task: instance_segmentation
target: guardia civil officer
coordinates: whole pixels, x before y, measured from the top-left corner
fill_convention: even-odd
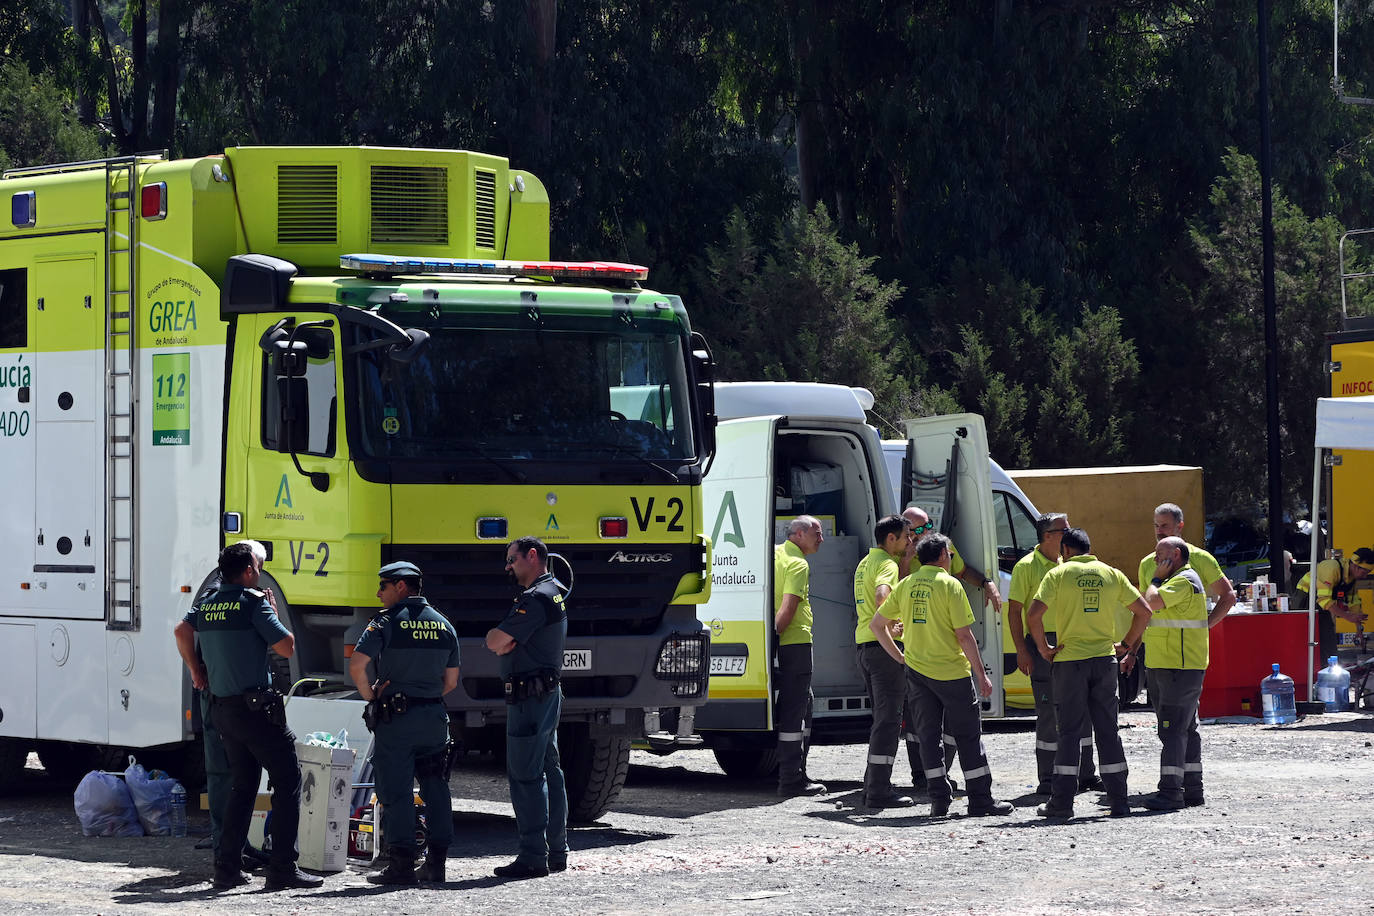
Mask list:
[[[1036,757],[1038,781],[1036,794],[1049,795],[1059,739],[1051,681],[1051,662],[1041,655],[1024,622],[1023,612],[1028,610],[1045,575],[1059,564],[1062,538],[1069,527],[1066,514],[1050,512],[1041,514],[1036,520],[1037,546],[1014,565],[1008,597],[1008,620],[1010,633],[1016,650],[1018,670],[1030,678],[1036,713]],[[1083,733],[1080,750],[1079,792],[1102,787],[1095,771],[1091,731]],[[1051,642],[1055,641],[1055,625],[1051,614],[1045,617],[1044,626]]]
[[[869,627],[891,657],[906,664],[907,690],[915,708],[916,730],[934,817],[947,815],[951,802],[951,790],[946,777],[942,733],[953,736],[965,776],[969,816],[1008,815],[1014,809],[1010,802],[995,800],[991,792],[991,776],[981,737],[981,714],[970,676],[976,680],[981,696],[991,696],[992,683],[985,673],[972,627],[975,619],[963,586],[950,574],[951,542],[941,534],[928,534],[916,545],[921,567],[899,582],[886,601],[877,611]],[[898,619],[903,625],[904,652],[897,651],[886,622]]]
[[[445,880],[445,863],[453,832],[451,794],[446,772],[449,743],[448,718],[442,698],[458,684],[460,654],[456,630],[422,595],[422,572],[416,565],[401,560],[381,567],[377,596],[385,609],[374,617],[358,641],[348,669],[361,697],[370,703],[368,719],[375,736],[373,755],[377,799],[382,805],[382,828],[390,852],[387,867],[367,879],[373,884],[412,885],[419,880],[441,883]],[[416,871],[415,816],[412,789],[416,781],[428,812],[428,847],[424,864]],[[376,681],[369,679],[368,667],[376,661]]]
[[[1125,574],[1092,556],[1089,536],[1083,529],[1071,528],[1061,536],[1064,563],[1047,571],[1029,607],[1028,624],[1043,658],[1049,661],[1059,742],[1054,764],[1051,799],[1036,810],[1041,817],[1071,817],[1080,773],[1080,738],[1087,735],[1089,722],[1097,745],[1102,777],[1113,818],[1130,814],[1127,798],[1127,763],[1117,729],[1117,654],[1123,655],[1142,638],[1150,618],[1150,609]],[[1125,604],[1134,616],[1121,645],[1115,644],[1115,607]],[[1057,624],[1056,642],[1050,641],[1043,625],[1048,613]]]
[[[232,783],[232,773],[218,728],[215,723],[209,690],[198,690],[202,724],[202,739],[206,777],[206,790],[211,826],[211,835],[195,847],[198,849],[208,848],[217,851],[222,831],[224,813]],[[200,604],[215,594],[224,584],[217,565],[207,578],[185,619],[189,628]],[[253,554],[256,565],[260,571],[266,559],[266,548],[257,540],[244,540],[237,543],[247,545]],[[255,863],[247,860],[260,854],[247,843],[244,848],[245,864],[254,867]],[[260,781],[260,771],[254,778]],[[266,595],[271,589],[263,589]]]
[[[178,649],[197,689],[210,689],[213,713],[231,769],[232,781],[215,862],[214,886],[226,890],[246,883],[241,856],[258,787],[258,766],[267,769],[273,788],[273,816],[268,824],[273,846],[265,882],[268,890],[319,887],[323,881],[296,868],[301,778],[293,734],[287,726],[282,698],[273,688],[265,651],[269,647],[286,659],[294,653],[294,638],[277,617],[274,598],[257,588],[261,571],[249,545],[233,544],[222,551],[218,562],[224,585],[175,628]],[[195,652],[196,635],[199,639],[203,664]]]
[[[507,710],[507,773],[519,837],[519,851],[515,861],[494,869],[496,876],[510,878],[538,878],[567,869],[567,797],[557,744],[557,728],[561,713],[560,673],[568,620],[562,591],[547,570],[548,547],[537,537],[525,536],[507,545],[506,568],[523,590],[503,620],[486,634],[486,646],[501,657],[501,672],[506,684]]]

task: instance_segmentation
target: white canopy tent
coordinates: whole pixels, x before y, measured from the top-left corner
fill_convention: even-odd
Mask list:
[[[1315,618],[1317,607],[1314,595],[1320,531],[1320,525],[1316,523],[1320,516],[1323,451],[1338,449],[1374,451],[1374,396],[1340,398],[1320,398],[1317,402],[1312,501],[1311,510],[1314,522],[1311,532],[1312,591],[1309,595],[1309,640],[1308,667],[1309,699],[1315,698],[1315,675],[1312,649],[1316,646]]]

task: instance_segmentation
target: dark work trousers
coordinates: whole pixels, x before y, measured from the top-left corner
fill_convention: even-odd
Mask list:
[[[921,759],[919,739],[916,733],[916,717],[910,689],[905,684],[905,664],[903,664],[904,692],[902,715],[902,739],[906,746],[907,755],[912,775],[912,787],[923,791],[926,787],[925,767]],[[943,758],[947,774],[951,771],[957,755],[955,739],[946,731],[942,735],[943,747]]]
[[[444,770],[448,738],[448,720],[443,703],[412,706],[408,711],[378,724],[375,731],[373,754],[377,798],[382,806],[382,833],[393,852],[412,862],[417,857],[415,808],[412,791],[416,781],[427,812],[428,844],[431,856],[442,859],[451,843],[453,831],[451,792]]]
[[[249,710],[241,695],[212,699],[214,720],[219,730],[232,775],[232,784],[225,809],[219,848],[216,853],[216,873],[227,875],[238,875],[242,862],[242,854],[259,784],[260,767],[266,769],[272,785],[272,815],[268,824],[272,845],[269,868],[274,874],[293,875],[296,861],[301,787],[301,775],[295,751],[295,736],[286,725],[272,725],[264,711]]]
[[[1198,707],[1205,671],[1161,668],[1147,668],[1148,694],[1157,717],[1157,733],[1161,743],[1159,792],[1170,799],[1202,800],[1204,796],[1200,737],[1198,731]]]
[[[1041,656],[1033,638],[1027,636],[1026,644],[1032,658],[1031,684],[1035,703],[1036,719],[1036,752],[1037,774],[1040,787],[1050,785],[1055,768],[1060,731],[1056,720],[1055,705],[1051,676],[1052,664]],[[1093,747],[1092,723],[1088,722],[1089,730],[1084,732],[1080,740],[1080,780],[1090,780],[1095,774]],[[1050,643],[1054,642],[1055,634],[1047,633]]]
[[[210,694],[208,690],[199,691],[202,721],[202,738],[206,776],[206,789],[211,826],[212,851],[218,852],[225,811],[232,786],[232,772],[218,728],[215,723]],[[254,771],[251,780],[255,786],[260,783],[261,771],[260,767]]]
[[[905,664],[894,660],[877,641],[857,646],[858,665],[862,674],[872,707],[872,717],[863,790],[866,797],[877,798],[892,791],[891,776],[895,762],[903,709],[905,705]]]
[[[1324,660],[1338,653],[1338,640],[1335,625],[1335,619],[1329,610],[1319,608],[1316,612],[1318,641],[1320,649],[1320,658]],[[1362,612],[1362,608],[1356,609]]]
[[[1081,770],[1080,739],[1090,733],[1096,737],[1100,762],[1100,770],[1107,795],[1114,801],[1125,801],[1127,792],[1127,763],[1118,732],[1117,665],[1113,656],[1067,661],[1055,661],[1051,665],[1055,715],[1058,725],[1059,744],[1052,781],[1051,805],[1056,808],[1072,808]]]
[[[980,707],[971,680],[966,677],[953,680],[935,680],[908,668],[906,675],[915,715],[916,731],[920,746],[930,800],[934,802],[951,800],[951,793],[943,753],[943,735],[948,734],[955,742],[971,806],[992,803],[990,770],[982,743]]]
[[[545,866],[551,860],[566,861],[568,853],[567,830],[568,806],[565,781],[557,744],[557,729],[561,714],[562,697],[561,688],[537,698],[531,698],[507,705],[506,741],[507,753],[507,772],[519,839],[518,861],[533,866]]]
[[[813,694],[811,689],[812,669],[812,644],[779,645],[777,653],[777,696],[775,714],[779,768],[779,786],[784,787],[807,781],[806,758],[812,721]]]

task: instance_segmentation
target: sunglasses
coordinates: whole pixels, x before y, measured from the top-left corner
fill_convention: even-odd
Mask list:
[[[401,580],[395,579],[382,579],[379,583],[379,590],[387,587],[396,585]]]
[[[927,531],[933,531],[935,528],[935,524],[932,520],[922,525],[914,526],[910,527],[910,532],[915,536]]]

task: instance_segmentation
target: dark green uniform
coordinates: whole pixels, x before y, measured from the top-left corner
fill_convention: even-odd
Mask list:
[[[373,757],[378,801],[382,804],[382,830],[393,853],[413,861],[417,856],[412,786],[417,780],[428,814],[429,857],[439,859],[445,856],[453,834],[451,794],[445,770],[448,741],[448,718],[442,698],[445,669],[459,667],[460,655],[456,631],[450,623],[422,597],[412,596],[386,609],[369,623],[355,650],[375,660],[379,682],[389,681],[382,698],[405,696],[406,711],[376,725]]]
[[[267,769],[273,787],[272,818],[268,824],[272,843],[269,878],[285,879],[296,874],[301,777],[295,750],[295,737],[287,726],[281,698],[258,703],[257,694],[272,685],[266,649],[290,635],[261,590],[228,584],[203,600],[187,620],[197,632],[209,682],[213,720],[218,727],[231,771],[231,786],[215,860],[216,877],[238,877],[261,768]]]

